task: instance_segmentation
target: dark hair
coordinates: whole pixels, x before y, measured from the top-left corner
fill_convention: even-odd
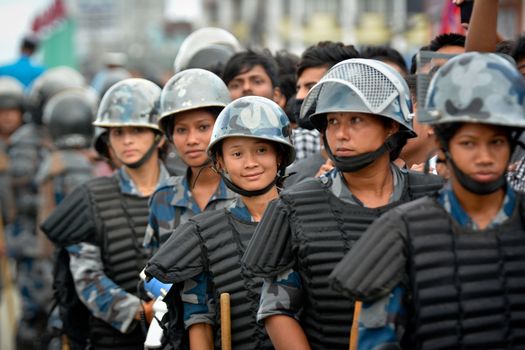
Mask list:
[[[302,54],[297,67],[297,76],[299,77],[306,68],[323,67],[330,68],[339,62],[353,58],[359,58],[360,54],[353,45],[345,45],[340,42],[322,41],[307,48]]]
[[[464,35],[456,33],[444,33],[446,34],[441,34],[435,37],[431,41],[429,46],[429,50],[434,52],[446,46],[454,46],[465,47],[466,38]]]
[[[258,65],[262,66],[271,81],[274,88],[279,86],[278,73],[278,66],[270,51],[266,49],[260,52],[249,49],[249,50],[237,53],[229,59],[225,66],[221,77],[227,86],[235,77],[248,71]]]
[[[514,48],[513,49],[511,55],[517,63],[520,59],[521,60],[525,58],[525,34],[523,34],[519,36],[515,42]]]
[[[395,64],[400,67],[404,74],[406,75],[408,72],[406,63],[402,55],[396,50],[388,46],[373,46],[371,45],[362,47],[360,51],[363,58],[373,59],[381,61],[386,63],[390,62]]]
[[[411,61],[410,70],[410,74],[415,74],[417,70],[417,63],[416,58],[419,51],[433,51],[435,52],[444,47],[449,46],[454,46],[465,47],[466,38],[464,35],[456,33],[444,33],[446,34],[441,34],[433,38],[429,45],[422,46],[412,57]]]
[[[278,65],[279,87],[286,100],[287,101],[295,95],[296,89],[296,68],[300,57],[286,50],[281,50],[275,53],[275,60]]]
[[[452,122],[450,123],[446,123],[434,125],[433,128],[438,141],[439,141],[441,147],[448,149],[450,141],[458,131],[461,127],[468,123],[464,122]],[[514,149],[516,145],[517,139],[513,136],[517,130],[519,135],[522,131],[511,127],[503,126],[495,126],[503,130],[507,136],[511,149],[511,154]]]
[[[512,55],[516,42],[512,40],[504,40],[502,41],[497,43],[496,46],[496,53],[506,54],[507,55],[512,56]]]
[[[32,35],[27,35],[22,39],[21,46],[21,50],[26,51],[33,53],[38,48],[38,44],[39,42],[36,36]]]

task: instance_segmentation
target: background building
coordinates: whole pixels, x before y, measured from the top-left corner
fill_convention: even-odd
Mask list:
[[[43,62],[49,66],[64,64],[78,68],[88,76],[94,74],[102,65],[103,52],[122,52],[128,56],[126,67],[147,77],[161,81],[171,74],[173,60],[182,41],[192,30],[204,26],[218,26],[230,30],[246,47],[268,47],[273,51],[284,48],[299,54],[304,48],[321,40],[341,41],[358,45],[371,44],[385,44],[393,46],[408,57],[437,34],[444,31],[463,31],[458,22],[459,11],[450,1],[422,0],[147,0],[50,0],[49,7],[35,17],[32,29],[43,37],[42,54]],[[524,29],[523,0],[500,0],[499,32],[505,38],[513,38]]]

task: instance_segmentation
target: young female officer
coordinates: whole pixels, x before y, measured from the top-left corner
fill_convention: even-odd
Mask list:
[[[212,72],[201,69],[187,69],[173,76],[166,84],[162,90],[161,97],[161,115],[159,119],[159,127],[164,133],[169,141],[173,143],[178,154],[188,169],[184,176],[173,176],[155,191],[151,198],[149,220],[144,241],[144,245],[154,250],[165,242],[174,229],[191,217],[204,211],[223,208],[232,202],[234,195],[225,185],[217,173],[212,168],[206,152],[217,115],[231,101],[228,89],[222,80]]]
[[[108,143],[117,158],[123,165],[113,176],[96,178],[78,187],[63,200],[41,227],[55,244],[67,250],[70,274],[75,289],[59,288],[58,292],[67,304],[60,305],[63,315],[70,315],[63,325],[71,327],[70,321],[89,322],[87,335],[91,349],[143,349],[145,336],[140,319],[151,319],[151,302],[143,305],[137,291],[140,271],[147,261],[147,254],[141,244],[148,217],[148,199],[158,185],[170,177],[159,156],[164,139],[157,125],[161,88],[146,79],[130,78],[113,85],[105,94],[100,104],[94,125],[107,129]],[[86,317],[82,308],[72,309],[72,294],[75,290],[88,313]],[[82,339],[74,339],[81,343],[86,342]]]
[[[387,210],[436,189],[441,182],[434,177],[404,172],[392,163],[409,137],[413,137],[408,89],[402,77],[386,64],[374,60],[350,59],[333,66],[307,95],[301,110],[302,118],[308,117],[322,134],[327,152],[336,166],[333,170],[319,178],[306,180],[282,192],[279,199],[270,204],[245,253],[243,260],[249,272],[266,278],[262,293],[258,319],[263,321],[276,349],[348,349],[348,333],[351,325],[353,302],[337,294],[329,288],[328,275],[372,221]]]
[[[249,241],[269,202],[278,196],[278,184],[286,166],[293,162],[295,154],[290,138],[291,128],[286,115],[276,103],[263,97],[250,96],[240,98],[228,105],[220,114],[215,124],[208,152],[216,169],[230,189],[241,195],[229,208],[205,213],[193,217],[175,231],[148,264],[146,273],[164,282],[184,284],[181,292],[184,305],[184,323],[189,332],[190,348],[195,349],[212,349],[220,344],[220,310],[215,306],[220,294],[226,292],[231,294],[231,325],[232,347],[236,349],[272,349],[271,344],[262,326],[257,324],[256,316],[262,280],[245,274],[241,269],[240,260]]]
[[[506,185],[505,174],[518,137],[525,125],[525,84],[520,74],[510,62],[496,54],[467,53],[453,58],[438,71],[431,82],[427,96],[427,113],[423,121],[432,124],[451,175],[448,183],[440,192],[394,209],[376,221],[332,273],[336,288],[366,302],[360,318],[359,349],[381,348],[388,343],[392,348],[423,349],[522,349],[525,345],[525,239],[523,198]]]

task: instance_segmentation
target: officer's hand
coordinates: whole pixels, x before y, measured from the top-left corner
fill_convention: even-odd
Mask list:
[[[318,177],[334,168],[334,164],[333,164],[332,160],[328,159],[326,161],[320,168],[315,176],[316,177]]]
[[[153,303],[156,301],[154,300],[150,300],[152,301],[145,302],[143,303],[143,307],[145,318],[147,323],[150,324],[153,318],[153,312],[154,314],[153,307]]]

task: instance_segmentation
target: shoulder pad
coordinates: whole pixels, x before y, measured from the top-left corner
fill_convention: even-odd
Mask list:
[[[295,259],[292,253],[292,240],[289,222],[290,211],[284,203],[280,199],[270,202],[265,212],[261,221],[258,225],[252,238],[250,241],[242,259],[242,264],[245,269],[253,275],[267,277],[274,276],[293,267],[295,263]]]
[[[90,199],[90,195],[87,186],[79,186],[59,204],[51,214],[40,226],[42,230],[53,243],[59,247],[63,247],[83,241],[94,239],[96,230],[96,225],[92,213],[92,205]]]
[[[346,295],[360,300],[371,301],[388,294],[398,284],[404,280],[406,259],[405,254],[406,227],[402,215],[403,209],[396,207],[375,220],[367,230],[340,262],[329,276],[333,289]]]
[[[300,192],[306,191],[317,190],[321,189],[327,186],[318,178],[309,177],[304,179],[299,182],[295,183],[290,186],[285,188],[281,193],[281,196],[286,196]]]
[[[442,188],[444,184],[444,180],[442,177],[432,174],[426,174],[419,172],[412,171],[408,171],[408,182],[409,190],[413,199],[432,194]]]
[[[192,218],[187,222],[177,228],[149,261],[146,267],[145,271],[147,275],[152,276],[165,283],[176,283],[184,281],[194,276],[203,271],[203,265],[201,243],[197,230],[197,226]]]

